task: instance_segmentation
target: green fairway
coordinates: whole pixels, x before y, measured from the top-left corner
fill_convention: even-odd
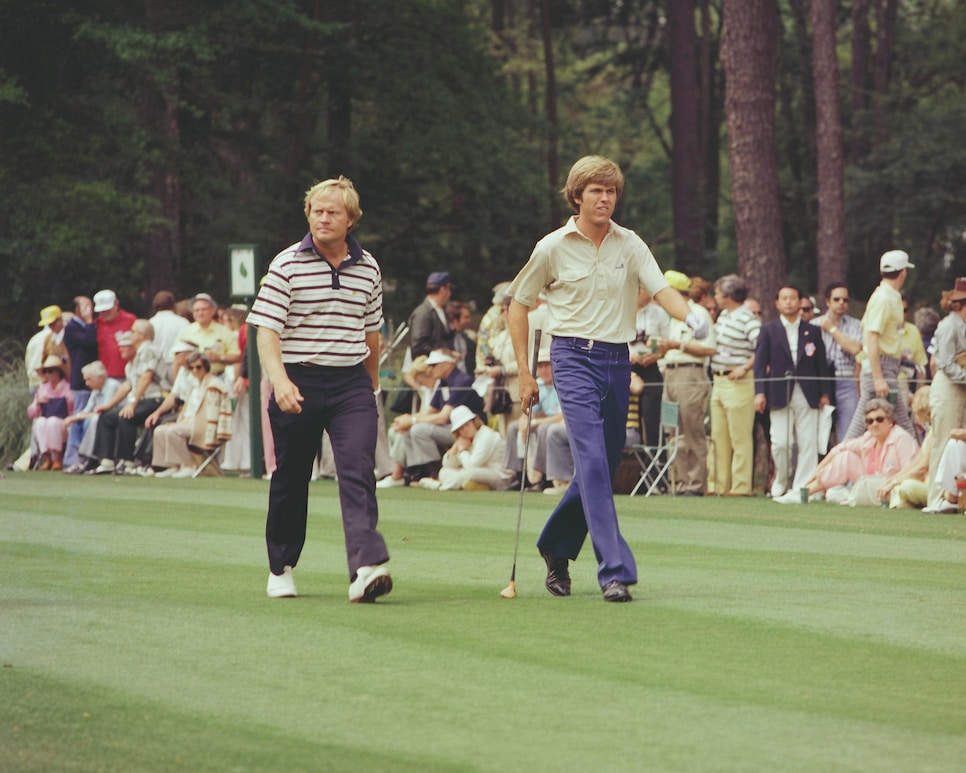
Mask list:
[[[776,505],[765,499],[617,498],[622,528],[638,559],[640,579],[630,605],[603,604],[589,543],[573,569],[574,596],[555,599],[543,589],[545,566],[532,545],[555,500],[526,494],[515,601],[498,596],[510,577],[518,494],[380,490],[381,528],[389,544],[395,589],[374,605],[350,605],[336,483],[312,483],[308,542],[295,574],[299,599],[267,600],[264,532],[267,482],[236,479],[163,480],[9,472],[0,483],[0,770],[432,771],[962,771],[966,765],[966,518],[871,508]]]

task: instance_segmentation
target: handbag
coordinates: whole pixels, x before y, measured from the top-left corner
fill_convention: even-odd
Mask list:
[[[498,415],[511,413],[513,409],[513,399],[505,385],[505,378],[502,374],[494,378],[489,388],[484,406],[484,409],[488,415]]]

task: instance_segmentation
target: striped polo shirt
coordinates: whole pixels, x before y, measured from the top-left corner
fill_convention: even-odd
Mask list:
[[[731,310],[721,310],[715,323],[714,330],[716,341],[716,349],[712,361],[712,371],[727,371],[745,364],[750,356],[754,354],[761,326],[760,320],[747,307],[743,305]]]
[[[336,270],[315,249],[310,233],[303,240],[282,251],[273,259],[247,320],[252,325],[273,330],[280,335],[283,363],[346,367],[362,363],[369,354],[365,333],[379,330],[383,322],[381,271],[375,259],[359,245],[352,236],[347,236],[349,255]]]

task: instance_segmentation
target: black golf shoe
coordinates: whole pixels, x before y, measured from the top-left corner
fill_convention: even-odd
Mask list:
[[[571,591],[571,580],[568,568],[568,559],[559,557],[550,552],[541,550],[540,553],[547,565],[546,587],[551,594],[557,596],[569,596]]]
[[[603,599],[608,602],[629,602],[633,599],[625,583],[614,580],[607,583],[602,589]]]

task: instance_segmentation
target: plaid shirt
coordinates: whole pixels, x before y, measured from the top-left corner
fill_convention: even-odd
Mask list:
[[[842,349],[835,341],[831,334],[823,330],[822,335],[829,361],[836,372],[854,372],[856,367],[856,358]],[[861,322],[857,319],[844,314],[838,324],[839,331],[844,335],[861,343],[863,339]],[[812,324],[819,326],[826,315],[814,319]]]

